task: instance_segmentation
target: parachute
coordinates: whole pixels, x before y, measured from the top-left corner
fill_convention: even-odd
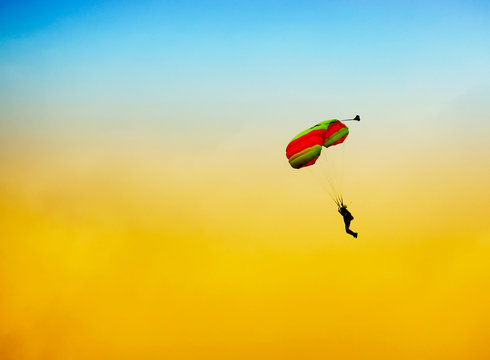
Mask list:
[[[340,121],[336,119],[332,119],[320,123],[298,134],[291,140],[286,149],[286,155],[290,164],[293,168],[298,169],[313,165],[321,154],[322,147],[328,148],[328,147],[340,144],[345,140],[349,132],[348,127]]]
[[[349,128],[342,122],[349,121],[360,121],[360,117],[358,114],[355,118],[342,120],[334,119],[324,121],[296,135],[288,144],[286,150],[286,155],[291,166],[295,169],[305,168],[315,164],[321,153],[323,147],[328,148],[332,146],[338,145],[343,143],[349,134]],[[339,208],[344,205],[342,195],[335,183],[335,173],[327,174],[326,180],[331,189],[326,189]]]

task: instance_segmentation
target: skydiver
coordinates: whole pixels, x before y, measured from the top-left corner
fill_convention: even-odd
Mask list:
[[[347,233],[357,238],[358,235],[359,234],[350,230],[350,224],[351,222],[354,218],[351,213],[347,210],[347,206],[343,204],[339,207],[338,211],[342,216],[345,224],[345,228],[346,232]]]

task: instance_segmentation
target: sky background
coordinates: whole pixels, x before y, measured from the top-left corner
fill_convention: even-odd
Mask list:
[[[0,358],[7,360],[128,359],[490,359],[490,262],[490,144],[490,4],[485,1],[0,1]],[[350,134],[343,146],[324,151],[315,168],[292,170],[285,156],[285,145],[299,132],[325,119],[347,119],[360,113],[362,122],[349,123]],[[326,180],[335,181],[355,218],[351,228],[360,233],[357,240],[347,235],[330,196]]]

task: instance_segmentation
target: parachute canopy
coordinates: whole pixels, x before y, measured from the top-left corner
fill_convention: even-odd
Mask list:
[[[328,148],[328,147],[342,143],[346,138],[349,132],[348,127],[340,121],[336,119],[332,119],[320,123],[300,133],[291,140],[286,149],[286,155],[291,166],[296,169],[312,165],[315,163],[321,152],[322,146]]]

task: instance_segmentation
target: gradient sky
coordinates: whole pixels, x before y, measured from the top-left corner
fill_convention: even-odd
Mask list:
[[[490,4],[484,1],[53,1],[1,1],[0,14],[0,359],[61,359],[488,359],[490,324],[490,210]],[[351,117],[359,113],[363,121],[350,124],[350,135],[342,148],[326,150],[313,169],[291,170],[285,155],[286,144],[299,132],[325,119]],[[358,240],[347,236],[328,192],[327,180],[335,181],[355,218],[352,228],[360,233]]]

